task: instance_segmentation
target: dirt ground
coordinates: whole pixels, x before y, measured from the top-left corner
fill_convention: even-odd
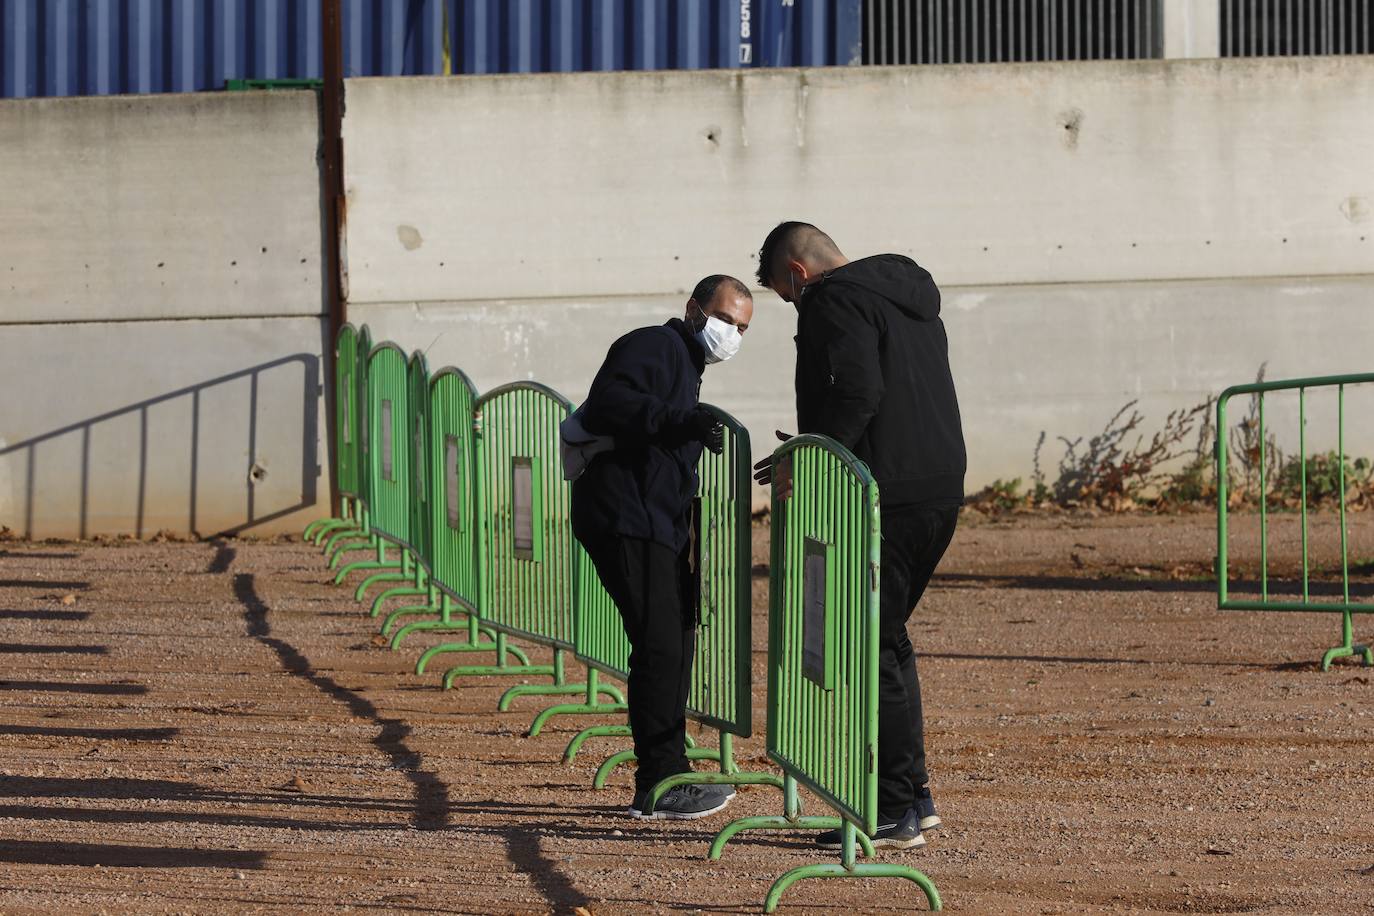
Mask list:
[[[375,624],[345,590],[331,586],[317,551],[300,543],[228,542],[115,545],[0,543],[0,913],[269,912],[617,913],[758,911],[771,880],[793,866],[834,860],[802,834],[744,834],[713,864],[704,853],[725,816],[687,823],[628,821],[628,771],[599,793],[589,788],[597,762],[620,745],[605,739],[569,767],[560,762],[571,719],[532,739],[521,736],[544,700],[522,698],[508,714],[494,708],[509,679],[468,679],[447,693],[410,669],[426,640],[418,636],[394,653],[374,642]],[[1210,515],[1174,517],[1030,518],[965,523],[910,628],[921,663],[934,791],[945,824],[924,849],[884,855],[927,871],[952,911],[976,913],[1181,912],[1352,913],[1374,911],[1374,671],[1346,662],[1323,674],[1314,663],[1340,633],[1335,615],[1217,612],[1210,572],[1216,542]],[[786,894],[782,912],[923,910],[915,885],[892,879],[803,881]],[[755,567],[756,731],[763,732],[765,570]],[[1359,593],[1369,595],[1374,518],[1354,518]],[[778,791],[741,791],[728,815],[778,813]],[[1237,520],[1236,552],[1254,544],[1254,519]],[[762,735],[742,743],[740,758],[762,764]],[[1313,545],[1321,566],[1336,557],[1328,536]],[[755,529],[755,563],[766,560],[766,528]],[[1374,616],[1357,619],[1357,637],[1374,638]]]

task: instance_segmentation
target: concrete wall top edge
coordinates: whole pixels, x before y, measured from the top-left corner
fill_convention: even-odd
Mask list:
[[[1260,58],[1155,59],[992,63],[802,67],[775,67],[751,69],[642,70],[485,74],[447,76],[353,77],[345,80],[346,88],[364,90],[394,86],[398,81],[426,90],[451,88],[457,91],[470,84],[553,84],[563,86],[600,83],[658,84],[725,83],[745,85],[760,82],[792,81],[803,78],[812,83],[847,82],[867,78],[883,81],[895,78],[944,80],[957,78],[1054,77],[1093,79],[1109,76],[1136,77],[1143,75],[1197,78],[1228,76],[1289,79],[1296,75],[1319,76],[1374,72],[1374,56],[1346,55]]]

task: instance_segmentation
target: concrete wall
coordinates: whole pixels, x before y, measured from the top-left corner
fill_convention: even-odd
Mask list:
[[[0,221],[0,391],[0,524],[32,537],[238,531],[261,533],[295,529],[327,502],[320,379],[323,341],[318,130],[315,96],[309,93],[265,93],[0,101],[0,157],[5,218]]]
[[[970,453],[970,490],[996,477],[1027,476],[1036,439],[1095,433],[1126,401],[1138,398],[1149,423],[1267,368],[1269,377],[1373,369],[1374,298],[1374,59],[1331,58],[710,73],[659,73],[349,82],[345,129],[351,316],[409,347],[429,348],[431,365],[460,364],[483,388],[516,378],[538,378],[580,399],[610,340],[628,328],[678,314],[694,281],[714,271],[750,278],[761,238],[777,220],[799,217],[823,225],[852,257],[883,251],[907,252],[930,269],[942,286]],[[774,427],[792,429],[792,309],[764,291],[740,357],[709,372],[703,395],[745,419],[761,448]]]
[[[627,329],[678,314],[694,281],[710,272],[751,276],[758,242],[776,220],[802,217],[826,226],[853,257],[885,250],[913,253],[941,282],[970,450],[970,490],[996,477],[1027,476],[1036,438],[1092,434],[1130,398],[1154,421],[1268,365],[1270,377],[1368,369],[1374,306],[1374,59],[1334,58],[793,71],[595,74],[349,82],[345,124],[351,317],[409,348],[429,348],[431,365],[460,364],[484,389],[516,378],[540,378],[579,400],[610,341]],[[322,364],[321,218],[316,101],[311,94],[261,93],[0,102],[0,391],[0,525],[34,536],[292,530],[317,513],[327,491]],[[792,430],[792,309],[765,292],[739,358],[708,373],[704,396],[743,417],[764,449],[775,427]],[[1330,413],[1314,407],[1313,445],[1330,446]]]

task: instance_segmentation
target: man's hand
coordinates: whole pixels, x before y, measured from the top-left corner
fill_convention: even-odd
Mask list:
[[[772,481],[773,463],[773,456],[771,453],[754,465],[754,478],[757,483],[766,486],[770,485]],[[775,434],[780,442],[785,442],[794,436],[775,429]]]
[[[724,447],[724,427],[710,412],[699,407],[691,413],[685,425],[689,436],[692,440],[701,442],[705,448],[717,455],[722,454]]]

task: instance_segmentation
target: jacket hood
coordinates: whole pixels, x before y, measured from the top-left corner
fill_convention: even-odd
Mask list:
[[[940,317],[940,293],[930,274],[909,257],[893,254],[884,254],[853,261],[831,272],[824,282],[828,284],[854,285],[885,298],[901,311],[918,320],[930,321]]]

